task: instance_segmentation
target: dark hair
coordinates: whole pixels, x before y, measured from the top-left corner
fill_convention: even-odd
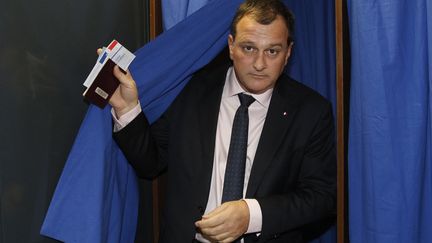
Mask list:
[[[287,28],[289,33],[288,44],[289,44],[293,41],[294,31],[294,17],[290,10],[279,0],[247,0],[240,5],[235,15],[231,24],[231,33],[234,38],[236,34],[236,27],[238,23],[243,17],[248,16],[252,17],[256,21],[261,24],[266,25],[270,24],[275,20],[278,15],[282,17],[285,22]]]

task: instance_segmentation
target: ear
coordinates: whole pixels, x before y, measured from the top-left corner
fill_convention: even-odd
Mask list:
[[[288,48],[285,58],[285,65],[287,65],[289,58],[291,55],[292,50],[294,43],[295,42],[291,42],[288,47]]]
[[[228,40],[228,44],[230,57],[231,61],[233,59],[233,55],[234,49],[233,51],[234,45],[234,37],[230,34],[229,33]]]

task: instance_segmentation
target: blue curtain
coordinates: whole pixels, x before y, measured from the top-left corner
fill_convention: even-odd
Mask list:
[[[135,174],[111,137],[112,125],[108,106],[103,110],[91,105],[80,129],[58,184],[41,230],[41,234],[66,242],[133,242],[136,224],[138,194]],[[201,9],[193,13],[189,7],[192,1],[173,1],[165,0],[163,4],[166,27],[174,26],[156,39],[137,51],[137,57],[129,68],[138,85],[140,100],[146,115],[151,122],[158,118],[184,86],[192,74],[211,60],[226,46],[229,25],[236,9],[243,0],[214,0],[207,3],[197,1],[192,7]],[[296,78],[319,91],[334,102],[335,67],[334,54],[334,12],[333,1],[307,1],[285,1],[297,16],[297,33],[294,53],[288,71]],[[331,231],[315,242],[335,242],[335,231]],[[166,16],[175,8],[181,9],[181,13],[170,17]],[[174,4],[170,11],[169,2]]]
[[[348,0],[352,63],[351,94],[349,136],[349,211],[350,239],[352,243],[399,243],[412,242],[421,243],[432,242],[432,167],[431,148],[432,122],[431,118],[432,22],[432,4],[430,0],[395,1],[391,0]]]
[[[335,34],[335,23],[334,0],[317,1],[313,0],[283,0],[295,15],[295,38],[294,49],[287,68],[288,74],[292,77],[314,89],[330,100],[335,108],[336,102],[336,87]]]
[[[212,0],[161,0],[162,5],[163,25],[165,30],[169,29],[185,19],[187,17],[201,8]]]

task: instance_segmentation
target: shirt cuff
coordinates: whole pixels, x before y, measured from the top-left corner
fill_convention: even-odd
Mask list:
[[[114,126],[113,131],[116,132],[117,132],[124,128],[140,114],[142,110],[139,102],[138,100],[138,104],[132,109],[118,118],[117,117],[113,108],[111,110],[112,118],[113,116]]]
[[[247,233],[256,233],[261,232],[262,228],[262,213],[261,208],[257,200],[255,199],[242,199],[247,203],[249,210],[250,216],[248,228],[246,232]]]

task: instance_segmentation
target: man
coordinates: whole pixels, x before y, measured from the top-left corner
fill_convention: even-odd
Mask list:
[[[239,8],[233,21],[228,43],[232,66],[205,67],[196,74],[161,118],[150,126],[139,105],[136,85],[130,73],[123,74],[116,66],[113,72],[121,84],[109,102],[113,106],[114,128],[114,138],[140,177],[153,178],[167,169],[167,183],[166,200],[161,223],[160,242],[231,242],[238,240],[245,242],[303,242],[302,227],[335,213],[335,161],[334,134],[331,107],[327,101],[315,92],[284,75],[283,70],[290,56],[292,48],[293,17],[282,3],[276,0],[247,0]],[[241,154],[243,149],[231,149],[242,140],[236,136],[238,127],[246,127],[246,135],[242,135],[246,148],[243,155],[231,155],[235,153]],[[227,191],[241,178],[242,196],[230,198]],[[239,171],[232,172],[233,164],[241,162],[241,176],[233,176]],[[237,118],[238,110],[243,110],[242,118]],[[238,125],[238,120],[242,120],[244,125]],[[244,106],[245,98],[250,101]]]

